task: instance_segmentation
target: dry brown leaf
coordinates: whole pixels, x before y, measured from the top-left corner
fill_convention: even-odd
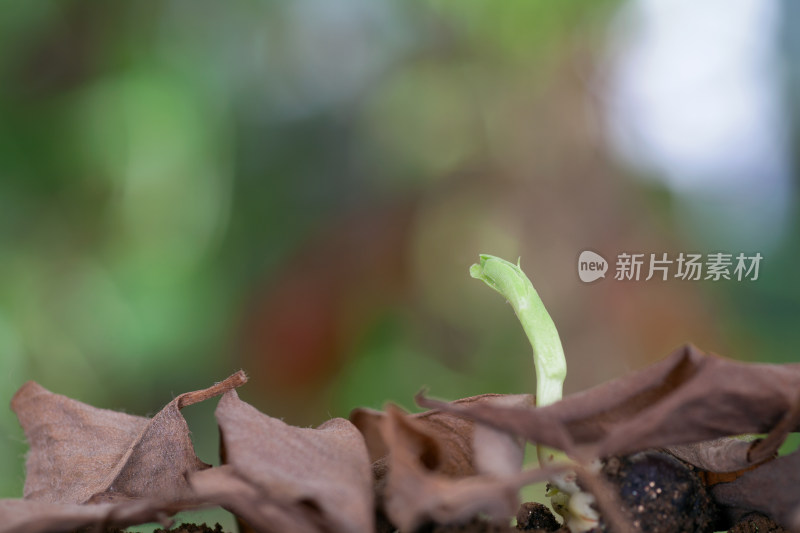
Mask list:
[[[470,420],[437,410],[430,410],[425,412],[409,415],[418,429],[417,438],[425,440],[425,461],[429,464],[435,463],[435,470],[442,474],[452,476],[463,476],[475,474],[476,468],[473,444],[476,425]],[[350,419],[363,435],[370,453],[370,460],[374,463],[387,455],[389,449],[381,428],[387,416],[387,412],[364,408],[357,408],[351,412]],[[495,402],[499,405],[516,406],[532,406],[534,399],[532,395],[516,395],[485,394],[456,400],[452,404],[464,406],[484,402]],[[493,431],[479,438],[503,439],[498,433]],[[487,463],[495,459],[487,456],[483,458]],[[513,448],[518,450],[521,444],[517,443]],[[376,468],[382,468],[382,463],[377,463]]]
[[[140,500],[115,503],[105,503],[88,505],[72,504],[61,504],[19,499],[0,500],[0,533],[55,533],[72,531],[76,529],[89,526],[112,527],[120,528],[148,522],[159,522],[167,528],[172,522],[167,518],[181,509],[170,505],[149,500]]]
[[[464,418],[434,410],[408,416],[415,430],[408,435],[415,443],[419,458],[427,468],[438,476],[461,477],[481,473],[503,475],[513,475],[519,471],[524,451],[522,443],[515,437],[482,426]],[[387,412],[358,407],[351,412],[350,419],[361,431],[369,449],[375,483],[375,498],[378,511],[378,528],[388,527],[385,505],[386,477],[389,470],[388,457],[389,447],[384,437]],[[485,394],[454,401],[458,404],[465,405],[477,402],[496,401],[503,405],[533,405],[533,395],[511,395]]]
[[[722,473],[733,473],[751,466],[747,461],[748,453],[753,445],[752,441],[729,437],[724,437],[707,441],[663,447],[664,451],[692,465],[705,472]]]
[[[390,405],[384,413],[370,410],[356,410],[351,416],[365,433],[375,438],[379,434],[379,450],[385,449],[388,454],[375,462],[379,504],[392,523],[404,532],[410,532],[429,522],[447,524],[465,522],[482,513],[500,522],[508,520],[518,508],[518,491],[521,486],[546,478],[555,472],[541,470],[520,472],[522,461],[522,442],[499,435],[494,431],[485,431],[471,423],[460,423],[450,414],[434,411],[409,416],[398,408]],[[457,401],[463,405],[491,401],[509,404],[529,404],[533,398],[527,395],[513,396],[484,395]],[[476,466],[493,473],[475,475]],[[473,438],[479,439],[474,447]]]
[[[200,503],[190,490],[186,478],[187,474],[209,467],[196,458],[189,436],[189,431],[179,409],[220,394],[244,383],[247,379],[243,372],[238,372],[224,381],[206,389],[179,395],[151,419],[96,408],[48,391],[34,382],[24,384],[12,399],[12,409],[16,412],[31,447],[26,463],[27,471],[23,500],[0,500],[0,533],[72,530],[84,526],[125,526],[150,521],[168,522],[167,517],[182,509],[194,507]]]
[[[436,401],[418,395],[418,403],[422,406],[458,414],[532,441],[564,450],[583,462],[596,458],[661,447],[703,470],[710,472],[733,472],[743,480],[760,479],[758,472],[773,475],[794,498],[794,502],[800,501],[800,484],[794,474],[781,474],[769,461],[789,432],[800,430],[800,364],[775,365],[738,363],[715,355],[703,354],[690,345],[654,365],[586,391],[572,395],[553,405],[534,409],[501,407],[489,404],[461,405]],[[767,509],[771,516],[779,521],[796,512],[796,505],[767,503],[768,497],[749,494],[738,496],[754,509]],[[747,482],[738,481],[719,485],[715,488],[733,501],[733,494]],[[769,432],[767,438],[750,442],[727,438],[731,435]],[[749,472],[742,471],[762,464]]]
[[[242,516],[250,526],[261,532],[306,532],[371,533],[374,528],[372,481],[367,450],[361,434],[349,421],[339,418],[330,420],[315,429],[294,427],[260,412],[252,406],[240,400],[235,391],[230,391],[220,400],[216,414],[222,437],[228,468],[209,471],[192,477],[192,484],[206,496],[212,496]],[[242,507],[236,500],[257,503]]]
[[[180,412],[181,408],[207,399],[243,384],[247,379],[242,371],[206,389],[179,395],[151,419],[100,409],[49,391],[33,381],[24,384],[11,400],[11,407],[17,415],[30,445],[27,462],[24,495],[26,499],[57,503],[98,503],[134,498],[166,498],[172,501],[190,497],[186,474],[209,467],[195,456],[187,424]]]
[[[488,404],[461,405],[437,401],[418,395],[418,403],[422,406],[457,413],[535,442],[562,449],[588,459],[654,448],[699,442],[743,433],[765,433],[779,427],[779,433],[785,437],[787,428],[780,426],[797,403],[800,390],[800,364],[780,365],[752,364],[734,362],[715,355],[705,355],[690,345],[677,351],[659,363],[583,392],[571,395],[552,405],[535,409],[501,407]],[[750,449],[740,448],[736,458],[726,457],[723,464],[707,464],[710,470],[723,471],[734,466],[734,470],[754,463],[747,455]],[[795,418],[790,417],[793,431],[800,429]],[[772,444],[779,443],[783,439],[775,438]]]
[[[711,492],[715,499],[722,504],[730,507],[758,511],[771,517],[777,522],[794,532],[800,532],[800,450],[776,459],[743,474],[730,483],[720,483],[711,488]]]
[[[254,531],[280,531],[298,533],[317,533],[321,530],[318,525],[318,513],[310,512],[301,505],[287,505],[265,498],[261,488],[238,475],[232,465],[221,466],[197,472],[190,477],[190,483],[194,491],[206,501],[211,501],[231,511],[240,521],[240,530],[244,533]]]
[[[473,461],[476,473],[500,476],[508,476],[517,474],[520,470],[524,460],[525,444],[524,440],[511,434],[494,429],[482,424],[475,424],[472,437]],[[530,395],[501,395],[495,398],[487,398],[492,404],[512,407],[517,406],[526,406],[530,407],[534,405],[534,397]],[[453,416],[448,413],[441,413],[442,416]]]
[[[181,408],[221,394],[244,383],[247,377],[240,371],[227,379],[206,389],[179,395],[151,419],[96,408],[46,390],[35,382],[29,382],[22,386],[12,399],[11,406],[18,417],[31,448],[27,458],[24,495],[26,499],[57,503],[95,503],[135,498],[166,498],[172,501],[190,497],[186,474],[210,467],[196,457],[189,434],[189,428],[180,412]]]
[[[403,532],[413,532],[422,525],[430,522],[444,524],[464,523],[481,513],[500,524],[506,522],[519,506],[518,493],[521,486],[546,479],[554,474],[555,470],[540,469],[502,476],[486,475],[474,475],[454,478],[443,474],[425,462],[425,448],[420,446],[421,440],[417,437],[413,419],[401,411],[390,406],[387,410],[388,417],[383,425],[386,441],[389,445],[388,470],[384,498],[385,511],[390,520]]]

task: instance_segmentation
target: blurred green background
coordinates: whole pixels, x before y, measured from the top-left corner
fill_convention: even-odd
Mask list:
[[[559,327],[570,367],[565,392],[576,392],[657,360],[685,342],[741,360],[797,361],[800,303],[797,197],[798,35],[786,31],[799,9],[789,2],[711,1],[701,8],[682,1],[305,0],[249,2],[4,2],[0,23],[0,399],[4,406],[26,379],[93,405],[151,416],[176,394],[208,386],[242,367],[251,375],[240,395],[263,411],[297,425],[312,425],[360,406],[380,407],[389,400],[413,409],[412,395],[425,385],[435,397],[453,398],[488,392],[533,392],[535,382],[529,348],[509,306],[467,273],[480,252],[521,260]],[[758,281],[615,281],[613,261],[622,252],[763,254]],[[0,498],[21,496],[26,445],[13,412],[0,409]],[[200,458],[217,463],[214,402],[185,409]],[[585,248],[601,253],[613,264],[605,280],[583,285],[576,273],[577,256]]]

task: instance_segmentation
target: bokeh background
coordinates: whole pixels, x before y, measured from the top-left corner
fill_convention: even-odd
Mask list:
[[[239,394],[262,410],[296,425],[313,425],[362,405],[379,408],[389,400],[413,409],[412,395],[425,385],[437,397],[452,398],[488,392],[533,392],[535,382],[529,348],[513,313],[498,295],[467,275],[481,251],[523,262],[560,330],[569,365],[566,393],[575,392],[656,361],[686,341],[736,359],[781,362],[797,360],[800,312],[798,190],[799,33],[788,30],[800,17],[799,5],[788,0],[502,0],[307,0],[247,2],[3,2],[0,20],[0,402],[3,406],[26,379],[94,405],[151,416],[176,394],[207,386],[244,367],[251,379]],[[612,276],[587,286],[576,275],[577,256],[588,248],[613,261],[619,252],[763,254],[757,281],[615,281]],[[13,413],[0,408],[0,497],[21,496],[26,445]],[[185,409],[200,457],[216,463],[214,402]]]

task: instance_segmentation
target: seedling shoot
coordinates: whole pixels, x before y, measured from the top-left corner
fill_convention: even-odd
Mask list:
[[[533,358],[536,377],[536,407],[543,407],[561,400],[567,368],[561,341],[554,323],[532,283],[522,270],[519,263],[515,264],[491,255],[481,254],[479,263],[472,265],[469,275],[483,281],[507,300],[515,311],[533,350]],[[588,531],[598,525],[598,514],[592,507],[593,495],[581,491],[576,482],[574,473],[569,472],[556,476],[548,487],[548,495],[555,510],[565,518],[565,525],[574,533]],[[568,460],[564,453],[537,445],[537,454],[540,466]]]
[[[563,384],[567,373],[566,361],[558,332],[540,297],[529,279],[519,266],[494,256],[481,254],[479,263],[470,267],[470,274],[473,278],[480,279],[504,297],[510,303],[518,318],[533,349],[533,357],[536,376],[536,405],[542,407],[558,401],[562,398]]]

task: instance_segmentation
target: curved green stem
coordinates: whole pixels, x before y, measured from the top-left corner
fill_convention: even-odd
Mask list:
[[[559,401],[562,397],[563,383],[566,376],[566,360],[556,327],[534,287],[519,266],[491,255],[481,254],[479,263],[470,268],[471,276],[481,280],[498,292],[510,303],[522,325],[532,347],[537,384],[536,405],[540,407]],[[576,482],[574,472],[558,474],[549,484],[548,495],[555,510],[565,518],[565,524],[572,533],[587,532],[597,527],[598,515],[592,506],[594,499],[591,494],[582,492]],[[537,456],[541,466],[569,460],[563,452],[537,445]]]
[[[503,296],[511,305],[520,321],[533,350],[533,357],[537,383],[536,396],[536,406],[545,406],[562,399],[563,383],[567,373],[566,361],[560,339],[554,323],[529,279],[519,266],[494,256],[481,254],[479,263],[470,267],[470,274],[473,278],[480,279]]]

